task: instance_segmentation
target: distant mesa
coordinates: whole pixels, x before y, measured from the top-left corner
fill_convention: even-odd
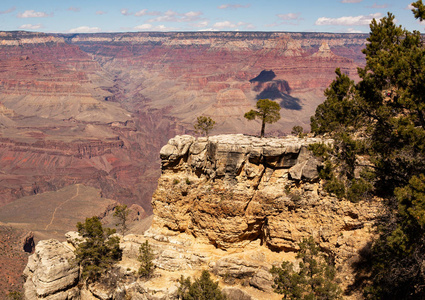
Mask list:
[[[273,80],[276,76],[276,74],[272,70],[266,71],[268,70],[263,70],[258,76],[250,80],[251,84],[253,82],[267,82]]]

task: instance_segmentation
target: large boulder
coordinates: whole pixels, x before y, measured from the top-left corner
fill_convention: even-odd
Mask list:
[[[34,254],[29,257],[28,263],[23,273],[27,277],[25,285],[25,294],[27,299],[43,299],[47,297],[51,297],[51,299],[77,299],[79,293],[73,288],[77,283],[79,275],[79,268],[71,261],[76,258],[73,252],[67,245],[53,239],[40,241],[36,246]],[[61,291],[69,290],[65,293]]]

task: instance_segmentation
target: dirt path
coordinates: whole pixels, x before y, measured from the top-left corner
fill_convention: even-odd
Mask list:
[[[49,224],[47,225],[46,226],[44,230],[46,230],[51,226],[54,221],[55,217],[55,215],[58,209],[62,207],[63,205],[79,196],[79,190],[80,184],[77,184],[77,190],[75,195],[62,203],[58,206],[55,209],[52,215],[52,217]]]

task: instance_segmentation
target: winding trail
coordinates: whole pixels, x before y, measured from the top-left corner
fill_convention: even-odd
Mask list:
[[[54,222],[55,216],[56,213],[58,209],[62,207],[63,205],[79,196],[79,190],[80,184],[76,184],[77,188],[76,194],[56,207],[52,215],[52,217],[49,224],[47,225],[46,226],[44,230],[48,230],[49,226]]]

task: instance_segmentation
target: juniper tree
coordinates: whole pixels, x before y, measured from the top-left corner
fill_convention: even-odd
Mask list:
[[[370,286],[366,290],[366,296],[373,299],[425,299],[425,273],[422,267],[425,263],[425,227],[421,219],[425,212],[425,175],[425,50],[422,37],[418,31],[411,32],[395,24],[395,16],[389,13],[379,21],[373,20],[370,25],[370,36],[363,52],[366,56],[366,65],[358,71],[361,80],[356,85],[345,75],[337,71],[337,78],[328,90],[326,102],[320,105],[312,119],[312,131],[319,134],[328,133],[335,139],[336,145],[348,146],[334,155],[346,164],[346,179],[357,180],[354,175],[358,154],[368,155],[370,159],[369,173],[373,173],[374,180],[368,181],[373,185],[374,193],[386,199],[388,210],[382,217],[382,222],[379,227],[380,236],[373,244],[371,253]],[[425,8],[421,0],[412,4],[415,17],[423,20],[425,16]]]
[[[199,116],[194,126],[196,132],[204,133],[207,137],[209,136],[209,132],[213,129],[216,122],[210,117],[204,116]]]
[[[146,278],[150,278],[152,276],[155,266],[153,262],[154,257],[155,257],[152,249],[148,241],[146,239],[145,243],[142,244],[139,249],[139,255],[138,260],[139,260],[141,264],[138,271],[139,275]]]
[[[114,225],[120,227],[121,234],[124,236],[126,231],[128,230],[128,227],[127,222],[130,211],[127,207],[127,205],[123,204],[125,205],[119,205],[115,207],[115,210],[113,216],[117,219],[117,223]]]
[[[302,241],[299,245],[300,249],[296,257],[300,260],[298,271],[295,271],[292,263],[284,261],[280,267],[273,267],[270,272],[274,275],[274,283],[273,287],[275,292],[284,295],[283,299],[302,300],[317,300],[322,299],[324,300],[341,299],[341,289],[335,281],[336,272],[334,267],[327,256],[323,253],[315,242],[312,237]]]
[[[81,279],[89,281],[93,281],[100,277],[102,273],[109,269],[122,258],[122,251],[119,246],[119,238],[110,236],[115,233],[115,229],[106,228],[104,229],[98,217],[95,216],[91,218],[86,218],[85,223],[77,222],[77,229],[80,235],[84,238],[83,242],[79,244],[75,251],[76,257],[76,261],[81,268]]]
[[[279,104],[271,100],[267,99],[259,99],[256,104],[257,110],[250,110],[249,112],[245,113],[244,117],[249,120],[253,120],[257,118],[261,120],[262,125],[261,126],[261,131],[260,136],[264,138],[265,130],[265,124],[267,123],[271,124],[277,122],[280,118],[280,110],[281,108]]]
[[[201,276],[193,282],[191,281],[190,277],[186,278],[182,275],[179,281],[180,285],[178,289],[178,298],[184,300],[225,300],[226,298],[218,286],[218,282],[214,282],[210,277],[210,273],[203,269]]]

